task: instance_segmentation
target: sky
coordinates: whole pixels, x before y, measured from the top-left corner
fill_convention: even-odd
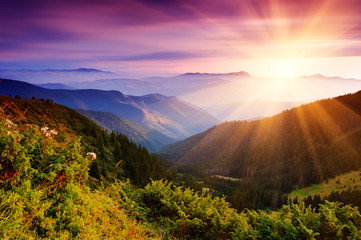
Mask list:
[[[0,2],[0,69],[70,69],[83,67],[131,73],[146,76],[160,75],[165,76],[188,72],[213,72],[211,73],[246,71],[254,76],[289,77],[320,73],[327,76],[336,76],[361,79],[361,0],[200,0],[79,0],[75,1],[53,0],[6,0]]]

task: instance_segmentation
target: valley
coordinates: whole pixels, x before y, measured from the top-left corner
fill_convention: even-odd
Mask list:
[[[161,165],[173,173],[172,179],[176,184],[190,187],[200,192],[204,189],[209,189],[213,195],[225,196],[235,209],[241,211],[246,208],[251,209],[275,209],[287,203],[288,194],[294,189],[320,183],[331,177],[361,168],[359,137],[361,127],[360,92],[329,99],[320,100],[293,108],[276,115],[255,120],[229,121],[216,125],[217,120],[196,106],[182,101],[174,97],[169,97],[158,94],[149,94],[138,97],[126,95],[116,91],[48,89],[42,88],[22,82],[2,79],[0,91],[3,94],[35,99],[39,97],[45,99],[53,93],[55,101],[74,108],[84,108],[77,111],[93,121],[105,131],[123,134],[136,144],[146,147],[148,151],[159,153]],[[180,141],[176,141],[186,137],[192,132],[196,134]],[[200,77],[215,77],[212,75],[200,75]],[[238,74],[225,76],[239,77]],[[259,104],[265,105],[268,103],[260,101]],[[172,123],[172,118],[178,122]],[[160,122],[162,127],[156,127]],[[338,163],[343,158],[342,165]],[[191,74],[192,79],[197,75]],[[225,77],[221,74],[216,77]],[[202,129],[208,129],[202,133]]]
[[[232,184],[244,183],[240,190],[254,185],[254,181],[247,179],[236,181],[232,178],[212,177],[204,184],[212,184],[211,179],[216,180],[213,184],[212,193],[200,193],[191,188],[184,188],[183,179],[192,184],[201,183],[181,175],[176,175],[159,164],[163,161],[154,155],[149,155],[146,149],[134,144],[121,134],[109,134],[94,123],[73,110],[57,104],[50,100],[31,100],[0,97],[1,112],[0,123],[0,133],[2,158],[0,158],[1,170],[0,192],[2,203],[0,228],[3,229],[2,236],[27,238],[31,237],[62,238],[84,238],[91,236],[114,239],[181,239],[192,234],[201,239],[252,239],[256,237],[268,239],[272,231],[273,237],[288,239],[295,235],[303,238],[309,235],[297,227],[300,222],[307,231],[323,239],[347,236],[353,237],[357,236],[361,218],[358,209],[336,203],[325,203],[320,205],[317,213],[305,207],[304,203],[284,205],[281,209],[272,211],[243,210],[239,213],[229,205],[224,197],[218,197],[215,189],[232,189]],[[330,226],[346,229],[346,233],[330,230]],[[333,214],[332,221],[322,219],[329,213]],[[314,226],[315,220],[327,228]],[[93,158],[88,157],[87,151],[92,151]],[[50,131],[53,135],[47,135],[45,131]],[[25,206],[18,209],[17,204]],[[38,215],[37,221],[31,220]],[[284,232],[284,228],[293,230]]]
[[[0,239],[9,240],[89,240],[347,240],[361,240],[361,0],[250,1],[182,0],[80,0],[76,1],[48,0],[3,0],[0,6]]]

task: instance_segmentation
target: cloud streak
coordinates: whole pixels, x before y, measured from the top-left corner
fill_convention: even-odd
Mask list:
[[[116,61],[127,61],[125,62],[132,61],[147,61],[158,60],[165,61],[174,60],[189,59],[198,58],[201,56],[200,55],[192,53],[182,52],[153,52],[155,53],[141,54],[142,55],[125,56],[121,57],[117,56],[106,56],[99,59],[105,60]]]
[[[91,0],[66,1],[54,0],[13,0],[0,2],[0,33],[2,37],[0,41],[0,63],[11,62],[15,67],[17,61],[20,69],[25,62],[39,62],[52,68],[61,67],[55,65],[67,60],[73,64],[75,68],[85,64],[106,66],[107,61],[114,62],[153,62],[152,67],[165,68],[164,61],[178,62],[178,69],[203,68],[208,62],[211,67],[217,65],[214,61],[224,61],[218,66],[236,65],[236,61],[244,62],[246,58],[301,57],[330,57],[361,56],[360,42],[361,30],[361,5],[358,0],[327,0],[323,1],[309,0],[302,1],[272,0],[227,0],[223,1],[207,0],[105,0],[101,1]],[[204,65],[197,65],[202,60]]]

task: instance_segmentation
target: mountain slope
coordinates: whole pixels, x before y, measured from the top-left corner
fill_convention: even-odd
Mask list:
[[[15,123],[20,124],[34,124],[43,127],[47,127],[58,132],[57,139],[63,141],[70,141],[74,138],[81,137],[83,146],[87,152],[95,152],[97,156],[96,160],[92,162],[90,169],[90,175],[99,180],[109,180],[129,178],[134,184],[143,185],[149,182],[149,178],[158,179],[168,176],[166,172],[160,164],[158,157],[153,154],[149,154],[145,148],[131,142],[125,135],[119,134],[109,134],[89,119],[72,109],[55,103],[49,100],[35,100],[15,99],[8,97],[0,96],[0,114],[2,114]]]
[[[149,152],[155,152],[166,145],[175,141],[155,130],[132,121],[126,119],[112,113],[79,109],[75,110],[90,119],[109,132],[111,131],[118,132],[125,135],[135,143],[140,144],[146,147]]]
[[[128,96],[116,91],[107,91],[90,89],[84,90],[79,90],[47,89],[39,87],[23,82],[5,79],[0,81],[0,95],[18,95],[29,98],[33,96],[37,98],[52,99],[57,103],[65,105],[71,108],[110,112],[125,118],[155,129],[171,138],[180,139],[202,131],[218,123],[218,120],[203,110],[197,107],[180,100],[175,97],[168,97],[158,94],[154,94],[143,96]]]
[[[275,116],[255,121],[236,121],[223,123],[205,132],[176,143],[166,146],[162,151],[163,155],[176,161],[189,165],[195,165],[203,169],[204,174],[220,174],[240,178],[260,178],[270,180],[274,188],[287,192],[296,186],[307,186],[313,183],[317,183],[341,173],[361,168],[361,91],[357,93],[319,101],[292,109]]]

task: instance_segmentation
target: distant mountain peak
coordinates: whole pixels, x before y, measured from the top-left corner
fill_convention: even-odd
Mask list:
[[[246,77],[250,77],[252,76],[248,73],[244,71],[239,71],[239,72],[221,73],[202,73],[198,72],[192,73],[187,73],[179,75],[180,76],[235,76]]]
[[[93,68],[78,68],[76,69],[45,69],[45,71],[58,72],[78,72],[82,73],[80,72],[87,73],[111,73],[113,72],[105,71]]]
[[[105,73],[103,72],[110,73],[112,72],[100,70],[99,69],[89,68],[77,68],[79,69],[74,69],[70,71],[85,72],[100,72]]]
[[[227,74],[230,75],[237,75],[247,77],[251,77],[251,76],[248,72],[244,71],[241,71],[237,72],[232,72]]]
[[[321,74],[314,74],[310,76],[305,76],[308,77],[315,77],[323,78],[327,77]]]
[[[327,76],[320,74],[312,74],[314,75],[304,76],[300,76],[303,78],[317,78],[332,79],[347,80],[357,80],[359,79],[351,78],[345,78],[337,76]]]

